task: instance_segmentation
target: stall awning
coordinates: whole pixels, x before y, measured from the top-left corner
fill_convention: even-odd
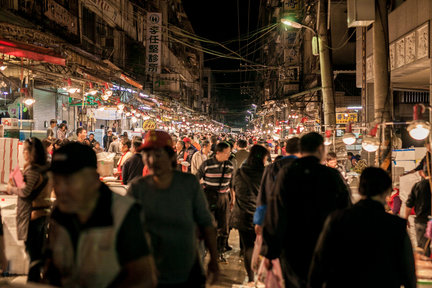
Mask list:
[[[52,64],[65,66],[65,61],[66,59],[60,56],[55,54],[55,52],[51,49],[27,44],[15,41],[10,40],[6,40],[0,39],[0,53],[10,55],[21,58],[26,58],[38,61],[46,62]]]
[[[129,77],[123,74],[120,74],[120,78],[124,81],[133,86],[137,88],[142,90],[143,89],[143,85],[140,84]]]

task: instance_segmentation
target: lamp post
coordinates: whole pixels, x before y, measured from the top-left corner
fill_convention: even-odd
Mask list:
[[[283,24],[298,29],[304,28],[312,32],[313,34],[318,36],[319,52],[320,62],[321,88],[323,101],[324,119],[324,125],[331,126],[337,125],[336,124],[335,100],[334,96],[333,79],[331,68],[330,58],[325,20],[328,17],[323,17],[320,15],[319,31],[318,32],[311,28],[305,25],[284,18],[280,19]],[[323,13],[324,5],[320,5],[320,13]],[[325,23],[320,23],[322,19]]]

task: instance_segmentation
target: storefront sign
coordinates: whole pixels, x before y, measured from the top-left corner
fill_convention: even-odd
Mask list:
[[[147,45],[146,46],[146,69],[147,73],[154,74],[160,74],[161,70],[161,49],[162,35],[161,31],[162,25],[162,14],[158,13],[149,12],[147,15],[147,26],[146,41]]]
[[[16,118],[2,118],[1,120],[1,124],[3,125],[5,130],[12,129],[18,129],[19,127],[18,119]]]
[[[143,129],[146,130],[154,130],[156,127],[156,123],[152,120],[146,120],[143,124]]]
[[[47,0],[47,6],[48,8],[46,12],[45,11],[45,16],[51,20],[57,23],[62,26],[66,27],[69,32],[74,34],[76,35],[78,34],[77,23],[77,17],[73,16],[68,10],[57,3],[53,0]]]
[[[336,113],[336,124],[347,124],[351,122],[352,123],[358,122],[358,113]]]

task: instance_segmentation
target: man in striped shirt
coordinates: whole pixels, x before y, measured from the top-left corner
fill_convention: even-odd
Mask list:
[[[231,152],[229,144],[225,142],[219,142],[215,148],[215,155],[216,156],[204,161],[198,170],[197,176],[202,185],[208,201],[209,207],[217,223],[218,236],[217,243],[218,245],[219,261],[226,262],[226,261],[223,255],[226,241],[228,237],[229,229],[228,220],[229,222],[229,212],[232,208],[235,200],[235,193],[232,187],[233,169],[233,164],[228,160]]]

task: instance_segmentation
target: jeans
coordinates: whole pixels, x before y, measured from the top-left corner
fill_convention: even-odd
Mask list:
[[[424,249],[425,253],[426,256],[429,257],[431,253],[430,246],[429,244],[427,247],[425,247],[428,241],[428,238],[425,237],[426,228],[427,224],[425,223],[415,223],[416,236],[417,240],[417,247]]]

